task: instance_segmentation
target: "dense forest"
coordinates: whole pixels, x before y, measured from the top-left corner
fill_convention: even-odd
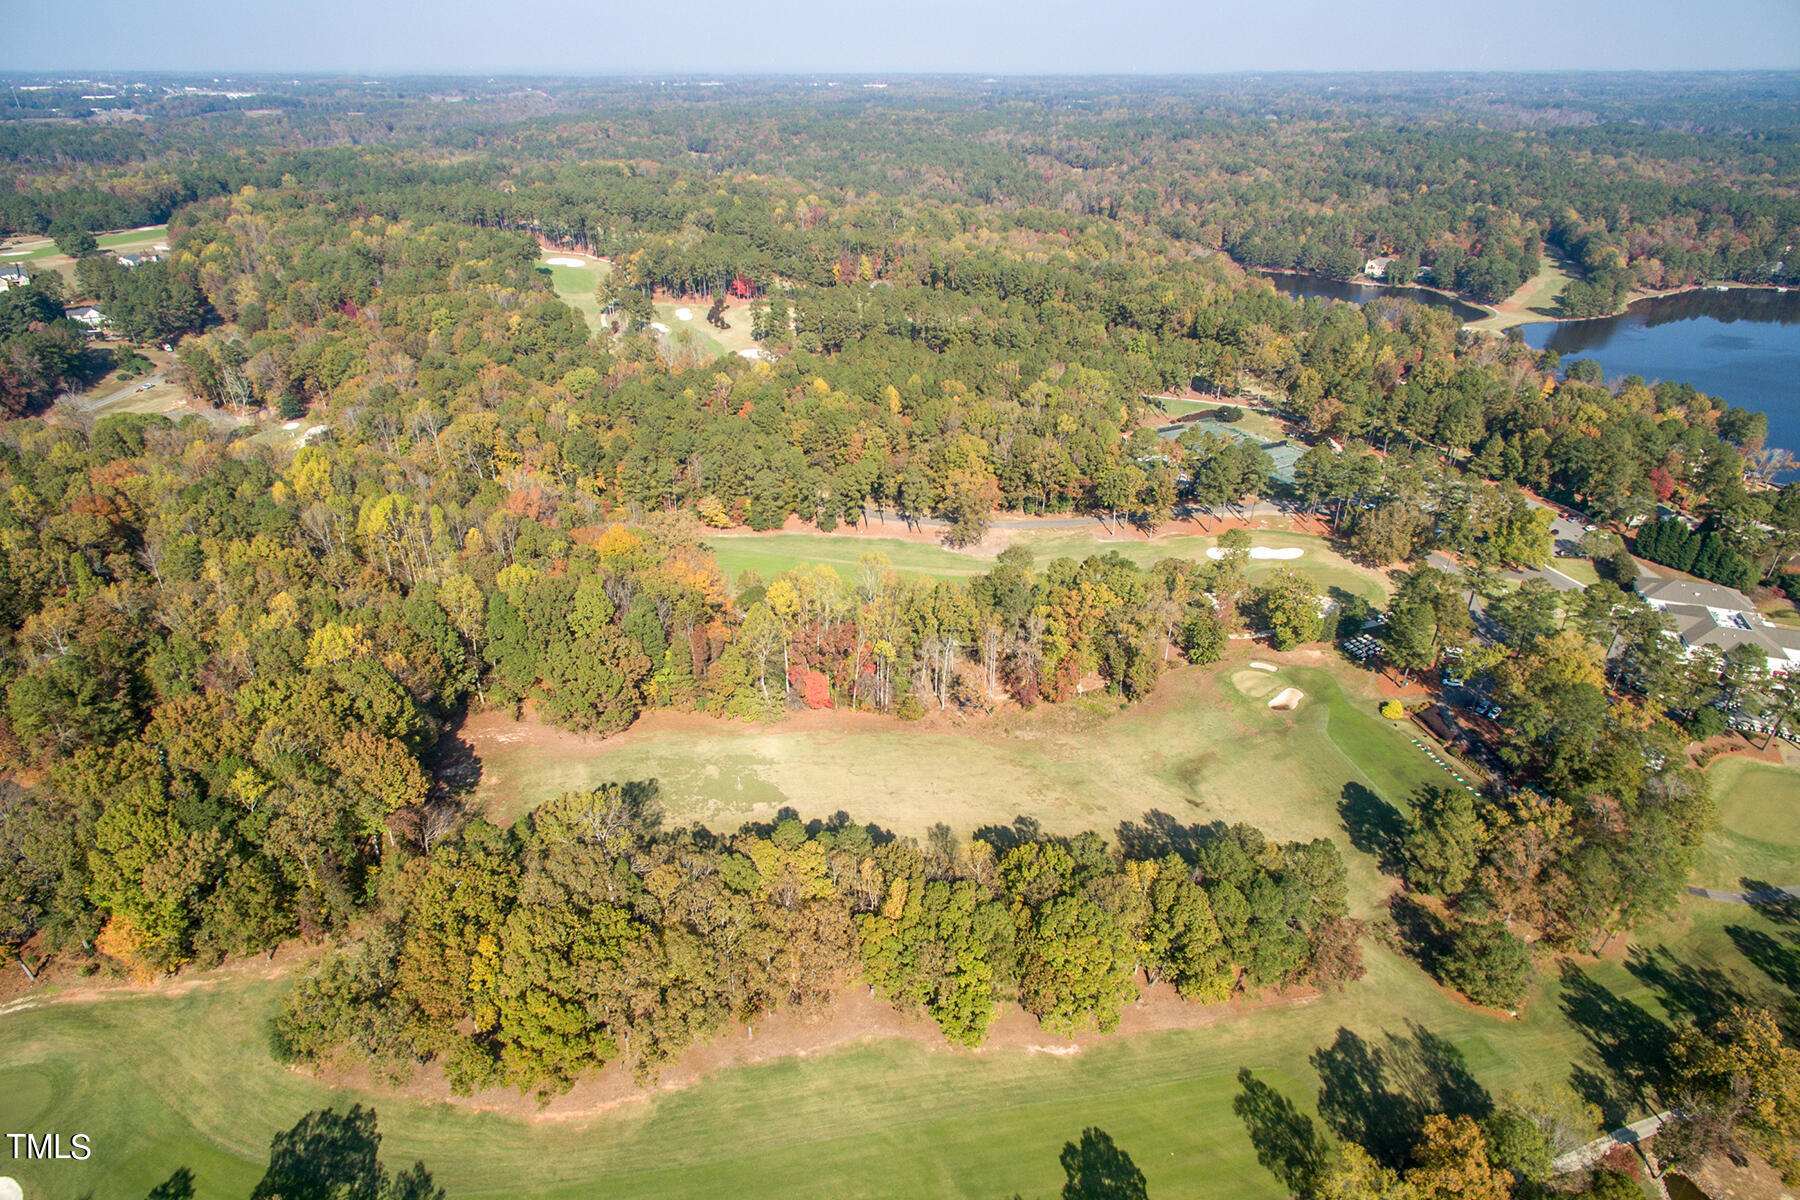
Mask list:
[[[1678,384],[1615,383],[1417,304],[1289,302],[1243,264],[1348,273],[1385,251],[1476,297],[1510,293],[1550,248],[1638,285],[1793,278],[1792,133],[1751,102],[1723,129],[1703,87],[1658,99],[1608,84],[1583,107],[1525,86],[1478,121],[1448,119],[1464,84],[1439,80],[1368,115],[1377,97],[1268,87],[1104,90],[1063,103],[1022,83],[994,95],[818,96],[780,83],[682,96],[581,87],[449,104],[315,83],[279,105],[161,101],[145,125],[0,123],[0,148],[20,165],[0,225],[83,248],[74,266],[0,298],[0,625],[0,945],[8,955],[101,952],[148,976],[309,937],[335,946],[285,1003],[274,1038],[284,1057],[368,1062],[387,1074],[439,1057],[459,1086],[555,1091],[612,1058],[646,1071],[733,1020],[820,1006],[855,979],[973,1045],[1004,998],[1056,1029],[1112,1026],[1136,976],[1200,1001],[1355,978],[1360,961],[1334,845],[1273,843],[1248,826],[1062,839],[1019,828],[913,842],[845,818],[723,831],[665,828],[647,786],[568,795],[504,830],[474,819],[431,772],[439,737],[472,707],[527,708],[556,725],[606,735],[659,707],[755,721],[807,706],[919,715],[1065,701],[1092,678],[1129,703],[1175,664],[1215,662],[1232,633],[1261,633],[1283,649],[1363,627],[1369,607],[1288,568],[1250,582],[1241,534],[1211,561],[1034,560],[1014,549],[967,582],[930,582],[869,555],[847,579],[825,569],[727,580],[704,543],[710,529],[931,519],[955,546],[979,541],[998,512],[1085,513],[1154,529],[1185,512],[1210,520],[1272,503],[1320,515],[1355,559],[1384,568],[1445,549],[1470,565],[1462,576],[1417,566],[1400,579],[1383,636],[1393,663],[1425,672],[1453,649],[1491,677],[1510,714],[1509,785],[1477,802],[1460,790],[1411,797],[1405,820],[1375,796],[1351,836],[1437,905],[1430,968],[1483,1005],[1517,1004],[1539,945],[1579,950],[1674,903],[1711,813],[1683,747],[1729,702],[1759,703],[1771,686],[1744,662],[1682,659],[1647,606],[1609,578],[1568,608],[1537,586],[1491,596],[1492,641],[1474,637],[1471,591],[1550,554],[1546,515],[1521,490],[1574,502],[1622,529],[1674,504],[1701,522],[1694,552],[1755,583],[1800,550],[1800,487],[1766,488],[1756,469],[1766,421]],[[83,416],[52,401],[95,371],[97,351],[61,315],[73,299],[97,300],[128,339],[173,342],[179,382],[202,406],[317,425],[297,451],[199,416]],[[698,360],[646,328],[649,296],[710,296],[742,283],[769,358]],[[1155,393],[1190,387],[1263,407],[1310,443],[1287,486],[1257,444],[1195,430],[1164,438]],[[608,327],[591,330],[537,265],[546,243],[609,255]],[[167,259],[124,269],[73,235],[167,219]]]

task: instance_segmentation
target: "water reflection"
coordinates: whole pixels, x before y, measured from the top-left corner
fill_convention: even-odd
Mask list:
[[[1466,322],[1482,319],[1490,314],[1486,310],[1440,293],[1421,288],[1398,287],[1369,283],[1353,283],[1305,273],[1289,273],[1259,270],[1253,273],[1269,280],[1279,291],[1296,298],[1314,297],[1327,300],[1340,300],[1360,305],[1379,298],[1403,299],[1452,311]]]

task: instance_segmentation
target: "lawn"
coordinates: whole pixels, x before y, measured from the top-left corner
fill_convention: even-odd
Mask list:
[[[1800,771],[1739,756],[1718,760],[1707,769],[1719,816],[1701,851],[1694,875],[1695,884],[1723,890],[1739,890],[1745,878],[1783,887],[1800,883]]]
[[[259,1177],[269,1138],[313,1109],[367,1102],[379,1109],[385,1160],[397,1166],[422,1158],[456,1198],[931,1197],[1054,1196],[1063,1181],[1057,1155],[1087,1127],[1105,1130],[1146,1175],[1151,1195],[1276,1200],[1287,1192],[1262,1166],[1234,1106],[1242,1067],[1311,1115],[1321,1106],[1379,1114],[1399,1095],[1437,1096],[1445,1084],[1494,1093],[1577,1074],[1607,1098],[1613,1120],[1641,1115],[1652,1102],[1633,1091],[1632,1073],[1663,1016],[1742,996],[1768,1002],[1800,964],[1796,927],[1747,908],[1691,900],[1629,953],[1563,971],[1549,966],[1519,1020],[1473,1009],[1436,987],[1416,966],[1367,940],[1368,977],[1343,992],[1275,1007],[1216,1009],[1211,1024],[1097,1040],[1066,1057],[1015,1045],[967,1053],[933,1042],[874,1036],[830,1051],[717,1070],[693,1085],[606,1110],[539,1120],[321,1082],[269,1060],[264,1022],[284,984],[243,968],[190,986],[11,1011],[0,1059],[0,1125],[12,1130],[86,1132],[97,1150],[89,1162],[13,1163],[29,1194],[137,1200],[180,1166],[194,1171],[200,1200],[244,1196]],[[1157,808],[1183,822],[1250,819],[1278,838],[1332,836],[1347,846],[1354,907],[1368,916],[1387,885],[1364,854],[1350,849],[1338,804],[1356,786],[1396,801],[1441,775],[1375,707],[1367,674],[1315,654],[1276,656],[1241,646],[1219,666],[1171,672],[1150,702],[1129,709],[1079,702],[1006,718],[978,731],[929,730],[871,718],[827,731],[726,725],[687,717],[602,742],[499,738],[532,727],[496,722],[477,740],[492,805],[516,812],[561,788],[612,779],[660,777],[670,818],[726,825],[789,803],[811,817],[839,808],[912,834],[941,819],[964,831],[1027,810],[1052,830],[1103,829]],[[1308,695],[1295,712],[1269,711],[1266,696],[1292,685]]]
[[[705,298],[675,302],[659,302],[654,305],[657,321],[669,327],[669,338],[677,344],[684,335],[689,335],[706,356],[721,357],[755,347],[757,343],[751,337],[751,310],[748,304],[738,303],[728,307],[722,315],[731,328],[722,332],[707,324],[705,317],[711,302]],[[690,315],[684,322],[677,314],[685,309]]]
[[[1556,298],[1574,276],[1567,264],[1552,253],[1546,252],[1537,275],[1523,284],[1520,289],[1493,307],[1493,315],[1467,324],[1466,328],[1498,332],[1516,326],[1554,318],[1557,314]]]
[[[1617,1115],[1644,1111],[1625,1083],[1645,1035],[1673,1004],[1688,1008],[1772,986],[1756,961],[1777,971],[1796,954],[1794,930],[1741,907],[1690,902],[1674,921],[1648,932],[1645,951],[1560,973],[1549,969],[1519,1021],[1471,1009],[1432,986],[1414,966],[1371,944],[1368,977],[1342,993],[1276,1009],[1231,1011],[1209,1026],[1098,1041],[1070,1058],[1013,1049],[974,1053],[892,1039],[722,1071],[694,1085],[593,1117],[534,1121],[326,1085],[270,1062],[263,1021],[282,984],[239,980],[187,992],[65,1004],[10,1014],[0,1065],[0,1120],[8,1130],[87,1132],[96,1150],[89,1162],[11,1163],[30,1195],[136,1200],[180,1166],[195,1172],[198,1200],[245,1196],[260,1176],[269,1137],[312,1109],[371,1102],[380,1114],[383,1159],[397,1166],[421,1158],[458,1200],[513,1198],[810,1197],[1053,1197],[1063,1182],[1057,1154],[1086,1127],[1104,1129],[1145,1174],[1151,1195],[1273,1200],[1288,1194],[1258,1162],[1244,1124],[1232,1111],[1241,1067],[1312,1115],[1323,1091],[1363,1112],[1394,1102],[1370,1087],[1417,1095],[1420,1077],[1474,1085],[1493,1094],[1583,1071],[1618,1101]]]
[[[502,824],[561,792],[628,780],[656,779],[671,823],[697,821],[725,831],[792,806],[804,819],[826,818],[839,809],[902,834],[922,836],[939,821],[963,835],[1028,814],[1050,832],[1070,834],[1093,828],[1112,840],[1122,822],[1142,822],[1152,810],[1186,824],[1246,821],[1283,840],[1342,835],[1339,805],[1360,786],[1399,805],[1421,784],[1449,782],[1398,726],[1378,716],[1371,677],[1349,665],[1288,666],[1273,674],[1249,669],[1248,661],[1321,660],[1319,654],[1276,656],[1239,642],[1225,665],[1169,672],[1146,704],[1120,710],[1110,701],[1081,701],[1008,714],[971,729],[926,728],[875,715],[759,726],[672,714],[653,714],[625,735],[601,741],[489,716],[475,718],[462,732],[483,767],[477,798]],[[1358,908],[1373,910],[1383,889],[1372,859],[1345,844]],[[1290,684],[1308,695],[1295,712],[1270,711],[1267,699]]]
[[[728,578],[735,580],[744,569],[755,570],[766,580],[793,566],[827,564],[849,578],[858,559],[871,552],[885,553],[898,571],[947,579],[962,578],[992,570],[994,549],[979,553],[952,550],[939,544],[845,534],[807,533],[763,533],[710,537],[708,544]],[[1000,530],[990,537],[1031,550],[1039,567],[1061,556],[1078,559],[1114,551],[1143,566],[1178,556],[1200,560],[1217,542],[1216,537],[1187,534],[1165,534],[1148,541],[1136,537],[1112,538],[1099,526],[1071,530]],[[1254,583],[1284,565],[1297,566],[1312,576],[1321,588],[1337,588],[1381,604],[1389,591],[1384,573],[1360,567],[1334,552],[1322,536],[1282,531],[1254,531],[1252,546],[1302,549],[1302,558],[1291,560],[1251,559],[1246,565],[1246,576]],[[900,528],[899,518],[889,515],[886,521]],[[881,528],[881,519],[872,517],[872,528]]]
[[[75,262],[58,250],[52,239],[45,237],[28,237],[0,246],[0,264],[36,264],[57,270],[72,280]],[[96,240],[101,250],[109,253],[150,251],[157,245],[167,242],[167,225],[157,225],[144,228],[97,235]]]
[[[571,259],[579,258],[589,264],[577,267],[541,262],[539,269],[548,273],[557,296],[583,316],[591,331],[598,331],[602,326],[601,309],[595,298],[595,291],[601,279],[611,272],[611,264],[601,260],[569,251],[545,252],[544,258]]]

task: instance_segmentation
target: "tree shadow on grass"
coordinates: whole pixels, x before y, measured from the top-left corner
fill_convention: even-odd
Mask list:
[[[1404,1167],[1420,1137],[1426,1117],[1435,1113],[1482,1118],[1492,1111],[1492,1099],[1470,1072],[1461,1052],[1445,1038],[1411,1021],[1406,1034],[1387,1033],[1382,1042],[1373,1042],[1348,1029],[1340,1028],[1332,1045],[1315,1050],[1310,1060],[1321,1077],[1318,1112],[1340,1137],[1359,1143],[1378,1161],[1393,1168]]]
[[[146,1200],[191,1200],[195,1192],[194,1176],[189,1168],[181,1167],[174,1171],[169,1178],[152,1189],[146,1196]]]
[[[1241,1091],[1233,1103],[1233,1110],[1244,1123],[1260,1164],[1266,1168],[1294,1195],[1306,1194],[1328,1161],[1331,1149],[1328,1139],[1319,1132],[1313,1119],[1298,1110],[1292,1101],[1270,1086],[1258,1080],[1248,1068],[1241,1068],[1237,1076]]]
[[[982,826],[974,831],[973,838],[984,842],[991,846],[998,857],[1019,846],[1045,840],[1045,836],[1037,819],[1022,814],[1016,817],[1010,826],[994,825]]]
[[[1059,1157],[1067,1178],[1061,1193],[1063,1200],[1148,1200],[1147,1181],[1131,1157],[1102,1130],[1091,1127],[1084,1130],[1079,1141],[1066,1143]]]
[[[1405,816],[1397,809],[1363,784],[1351,782],[1344,785],[1338,811],[1354,848],[1374,856],[1380,870],[1392,876],[1400,876],[1402,869],[1401,849],[1405,828]]]
[[[1142,824],[1122,820],[1115,831],[1120,850],[1134,858],[1158,858],[1173,854],[1191,864],[1196,862],[1204,847],[1216,841],[1229,830],[1223,822],[1216,821],[1205,824],[1186,824],[1171,814],[1158,810],[1149,810],[1143,815]]]
[[[1624,1124],[1631,1112],[1649,1107],[1656,1099],[1656,1081],[1667,1056],[1670,1031],[1667,1025],[1636,1002],[1618,996],[1571,962],[1562,966],[1561,1008],[1568,1019],[1588,1041],[1591,1063],[1577,1066],[1571,1083],[1584,1098],[1601,1109],[1610,1128]]]
[[[1704,1025],[1725,1016],[1734,1008],[1751,1002],[1751,997],[1739,986],[1739,982],[1719,969],[1679,960],[1664,946],[1634,947],[1628,952],[1626,965],[1631,974],[1654,990],[1664,1009],[1674,1017],[1688,1017]]]
[[[1388,909],[1402,947],[1433,979],[1438,978],[1438,965],[1452,942],[1443,920],[1413,896],[1403,892],[1394,894],[1389,900]]]
[[[272,1139],[268,1171],[251,1194],[251,1200],[340,1200],[344,1197],[381,1197],[385,1200],[444,1200],[444,1194],[421,1162],[391,1180],[377,1156],[381,1138],[374,1110],[354,1105],[344,1114],[328,1108],[306,1114],[293,1128]]]

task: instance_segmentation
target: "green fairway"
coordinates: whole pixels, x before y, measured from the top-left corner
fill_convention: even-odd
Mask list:
[[[1027,815],[1055,834],[1094,829],[1113,840],[1122,822],[1141,822],[1154,810],[1185,824],[1246,821],[1281,840],[1338,836],[1351,869],[1353,905],[1363,912],[1376,908],[1384,889],[1371,859],[1343,840],[1339,808],[1354,787],[1369,788],[1404,811],[1407,797],[1421,785],[1449,780],[1396,724],[1378,716],[1370,676],[1353,666],[1285,666],[1273,675],[1248,668],[1251,658],[1269,658],[1243,647],[1220,666],[1169,672],[1149,703],[1118,712],[1108,703],[1079,702],[1012,713],[970,730],[933,729],[864,714],[826,726],[760,726],[673,715],[651,716],[625,735],[598,741],[487,714],[466,724],[461,734],[482,761],[481,801],[493,818],[505,823],[562,792],[629,780],[657,779],[669,820],[729,830],[792,806],[804,818],[828,818],[837,808],[900,833],[921,837],[939,821],[962,834]],[[1307,693],[1296,712],[1271,711],[1267,700],[1288,685]]]
[[[1800,884],[1800,770],[1766,763],[1743,757],[1730,757],[1714,763],[1708,771],[1719,814],[1696,863],[1694,883],[1715,889],[1738,890],[1746,878],[1777,886]]]
[[[829,565],[848,579],[861,556],[874,552],[886,554],[898,572],[947,579],[964,578],[992,570],[994,550],[983,554],[952,550],[939,544],[845,534],[809,533],[715,534],[707,543],[730,580],[745,570],[754,570],[766,580],[801,565]],[[1170,533],[1148,541],[1137,538],[1111,538],[1101,526],[1070,530],[997,530],[1006,543],[1030,549],[1038,567],[1060,557],[1079,559],[1115,552],[1142,566],[1168,558],[1204,559],[1208,549],[1217,545],[1217,537]],[[1253,583],[1284,565],[1295,565],[1313,577],[1322,589],[1337,588],[1381,604],[1389,591],[1384,573],[1355,565],[1332,550],[1325,539],[1316,535],[1272,530],[1252,532],[1252,546],[1301,549],[1302,556],[1291,560],[1251,559],[1246,564],[1246,575]],[[899,518],[889,514],[885,521],[897,529],[904,528]],[[883,522],[872,514],[869,528],[880,530]]]
[[[724,1068],[681,1090],[649,1092],[641,1103],[535,1119],[322,1083],[268,1059],[264,1021],[284,983],[241,973],[177,993],[127,993],[9,1013],[0,1063],[0,1123],[11,1129],[87,1131],[97,1149],[89,1163],[16,1164],[31,1194],[136,1200],[180,1166],[194,1170],[202,1200],[244,1196],[259,1178],[269,1137],[316,1108],[370,1102],[380,1111],[384,1158],[396,1167],[422,1158],[454,1197],[937,1197],[1054,1196],[1063,1181],[1057,1154],[1086,1127],[1104,1129],[1146,1174],[1152,1195],[1274,1200],[1284,1195],[1233,1109],[1241,1067],[1312,1114],[1324,1089],[1361,1107],[1388,1102],[1366,1092],[1369,1059],[1393,1064],[1384,1087],[1417,1086],[1417,1063],[1492,1092],[1581,1074],[1606,1097],[1611,1120],[1642,1115],[1650,1101],[1634,1092],[1623,1030],[1653,1030],[1664,1016],[1734,999],[1777,1000],[1800,952],[1792,927],[1745,907],[1690,900],[1670,922],[1646,930],[1631,953],[1563,971],[1549,964],[1519,1020],[1474,1009],[1439,989],[1413,964],[1366,940],[1369,976],[1345,991],[1296,1004],[1214,1010],[1207,1025],[1091,1041],[1068,1057],[1014,1043],[966,1053],[935,1041],[876,1036],[828,1052]],[[1388,883],[1349,841],[1339,806],[1360,787],[1403,809],[1407,794],[1443,776],[1394,724],[1378,717],[1368,675],[1347,665],[1239,648],[1225,664],[1172,671],[1151,702],[1129,709],[1079,702],[1012,716],[972,731],[925,729],[871,717],[824,729],[759,728],[671,715],[607,741],[517,735],[538,728],[497,719],[469,738],[485,769],[484,797],[511,816],[558,790],[612,779],[659,778],[671,822],[700,819],[721,828],[791,803],[809,818],[838,808],[913,835],[940,819],[962,832],[1027,811],[1051,831],[1102,830],[1157,809],[1184,824],[1248,819],[1278,838],[1335,837],[1350,861],[1353,909],[1374,918]],[[1267,698],[1290,686],[1306,692],[1295,712],[1270,711]],[[1759,783],[1741,779],[1722,790],[1756,799]]]
[[[602,329],[603,319],[600,306],[595,298],[595,291],[601,279],[611,272],[611,264],[601,260],[569,251],[545,251],[538,269],[549,274],[557,296],[583,316],[592,332]],[[585,265],[570,266],[560,262],[552,263],[549,259],[581,259]]]
[[[327,1085],[270,1062],[262,1025],[281,983],[230,981],[178,995],[153,994],[11,1012],[0,1062],[0,1120],[9,1129],[87,1131],[96,1150],[89,1162],[13,1163],[29,1195],[136,1200],[180,1166],[194,1171],[201,1200],[243,1197],[260,1177],[269,1138],[311,1109],[371,1102],[380,1114],[383,1159],[396,1166],[422,1158],[453,1197],[747,1197],[1054,1197],[1063,1180],[1056,1156],[1085,1127],[1103,1128],[1145,1173],[1152,1195],[1273,1200],[1287,1193],[1258,1163],[1244,1125],[1232,1111],[1240,1066],[1311,1114],[1322,1090],[1368,1103],[1366,1059],[1429,1063],[1451,1081],[1469,1075],[1491,1093],[1587,1071],[1630,1116],[1642,1111],[1614,1075],[1630,1045],[1615,1022],[1651,1029],[1667,1010],[1658,997],[1685,1008],[1716,1002],[1732,988],[1760,996],[1771,984],[1752,963],[1792,949],[1792,931],[1742,907],[1692,903],[1626,960],[1580,966],[1566,978],[1549,969],[1519,1021],[1474,1010],[1435,989],[1413,965],[1371,945],[1368,977],[1344,992],[1299,1005],[1225,1012],[1210,1026],[1103,1040],[1068,1058],[1009,1048],[975,1053],[887,1038],[820,1054],[725,1070],[689,1087],[595,1116],[535,1121]],[[1405,1092],[1398,1069],[1383,1080]]]

